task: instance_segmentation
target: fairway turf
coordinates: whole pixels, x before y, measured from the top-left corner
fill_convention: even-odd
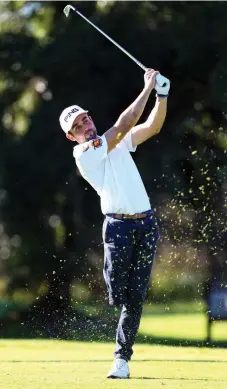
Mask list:
[[[207,333],[207,318],[205,314],[201,313],[190,313],[182,314],[167,314],[143,315],[141,322],[140,329],[140,333],[144,335],[150,336],[152,335],[160,339],[164,339],[168,338],[173,340],[178,339],[201,341],[205,341]],[[227,341],[227,321],[216,321],[212,326],[212,341]]]
[[[162,388],[175,389],[182,388],[187,389],[191,388],[200,389],[227,389],[227,353],[226,349],[191,348],[144,345],[138,344],[134,347],[135,355],[130,363],[131,375],[131,380],[109,380],[104,378],[112,363],[112,356],[114,344],[85,342],[48,340],[0,340],[0,389],[85,389],[146,388],[157,389]]]

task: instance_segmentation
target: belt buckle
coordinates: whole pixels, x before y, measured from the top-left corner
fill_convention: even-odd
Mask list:
[[[133,219],[133,220],[145,218],[146,216],[146,214],[142,213],[136,213],[132,215],[124,214],[119,214],[119,218],[126,219]]]
[[[122,219],[133,219],[133,215],[126,214],[122,214]]]

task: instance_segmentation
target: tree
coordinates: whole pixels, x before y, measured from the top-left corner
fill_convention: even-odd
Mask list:
[[[59,127],[58,118],[61,111],[65,106],[75,103],[89,109],[101,133],[111,126],[123,109],[131,103],[142,87],[142,72],[127,57],[79,17],[64,18],[62,12],[65,2],[10,2],[1,4],[1,11],[5,18],[0,30],[1,77],[0,82],[0,110],[2,121],[0,136],[0,212],[2,223],[0,227],[0,253],[3,275],[8,277],[8,295],[19,289],[28,294],[34,316],[34,307],[43,321],[55,334],[62,336],[63,318],[74,314],[71,310],[72,287],[75,279],[84,283],[97,301],[104,287],[101,280],[102,262],[101,228],[102,218],[97,195],[79,175],[72,157],[72,146],[65,138]],[[226,5],[221,3],[199,3],[133,2],[108,2],[101,7],[99,2],[82,2],[78,8],[144,64],[157,68],[171,79],[172,86],[167,119],[160,136],[139,147],[135,157],[156,211],[160,219],[162,239],[160,243],[156,271],[156,279],[160,278],[158,268],[163,264],[169,271],[174,267],[178,272],[187,270],[191,260],[195,274],[200,271],[200,283],[207,279],[203,269],[210,262],[210,241],[215,237],[214,247],[218,250],[221,243],[223,254],[227,251],[223,241],[225,236],[226,124],[225,108],[226,104],[226,63],[225,44],[227,36],[225,25]],[[226,256],[219,254],[222,269]],[[145,118],[153,102],[152,98],[144,114]],[[59,327],[54,329],[50,324],[59,320]],[[191,249],[195,250],[195,258],[190,258]],[[212,270],[216,263],[213,249]],[[168,255],[163,255],[168,244]],[[215,235],[218,228],[220,240]]]

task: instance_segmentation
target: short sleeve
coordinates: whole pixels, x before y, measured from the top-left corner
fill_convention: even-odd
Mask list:
[[[108,147],[106,139],[104,135],[98,138],[85,143],[84,144],[75,146],[73,151],[73,155],[76,161],[76,163],[79,169],[85,172],[89,170],[93,170],[97,168],[100,163],[107,157],[107,153]]]
[[[122,141],[130,152],[135,152],[135,151],[137,147],[138,146],[133,147],[132,142],[132,128],[126,135],[123,139]]]

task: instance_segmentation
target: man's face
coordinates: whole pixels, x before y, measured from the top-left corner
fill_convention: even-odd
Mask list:
[[[67,135],[68,139],[73,140],[71,141],[76,141],[79,143],[83,143],[92,139],[94,139],[97,137],[97,133],[96,128],[93,121],[90,116],[87,115],[87,113],[82,113],[75,119],[72,125],[71,129]]]

